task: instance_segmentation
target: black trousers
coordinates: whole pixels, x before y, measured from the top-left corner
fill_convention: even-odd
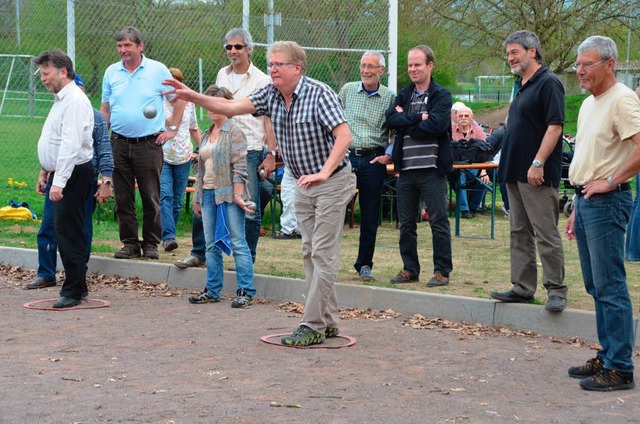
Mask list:
[[[94,170],[91,161],[75,167],[63,191],[63,198],[59,201],[53,203],[54,224],[56,235],[56,239],[65,272],[65,280],[59,295],[80,300],[82,293],[88,292],[86,283],[87,261],[86,253],[87,245],[84,228],[86,200],[90,193],[94,176]]]

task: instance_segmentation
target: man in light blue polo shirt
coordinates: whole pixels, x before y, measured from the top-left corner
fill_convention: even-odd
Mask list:
[[[141,32],[134,27],[126,27],[115,36],[118,53],[122,60],[108,67],[103,78],[101,110],[112,130],[111,139],[114,161],[113,181],[120,238],[124,246],[113,257],[120,259],[130,259],[142,256],[149,259],[159,259],[157,247],[161,240],[161,223],[159,203],[160,175],[163,159],[162,145],[176,135],[184,107],[184,101],[177,100],[171,120],[166,129],[162,93],[170,88],[162,85],[162,81],[172,76],[164,64],[145,57],[142,53],[144,46]],[[142,199],[143,211],[143,222],[142,241],[138,235],[138,222],[135,205],[135,194],[136,182]],[[146,117],[143,113],[151,108],[155,109],[155,116]]]

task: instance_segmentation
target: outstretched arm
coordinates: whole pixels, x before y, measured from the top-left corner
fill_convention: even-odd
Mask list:
[[[178,99],[189,101],[212,112],[221,114],[230,117],[238,115],[249,114],[255,113],[256,109],[248,98],[230,100],[218,97],[207,96],[196,92],[184,84],[174,79],[166,79],[162,84],[174,87],[174,89],[161,94],[165,95],[175,94]]]

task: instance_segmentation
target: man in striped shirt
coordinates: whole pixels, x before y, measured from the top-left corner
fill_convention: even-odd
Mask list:
[[[396,171],[400,172],[397,185],[400,232],[399,247],[404,266],[397,276],[390,280],[391,284],[418,282],[420,270],[417,248],[417,228],[416,219],[422,197],[429,213],[429,221],[432,233],[434,272],[426,286],[430,287],[449,285],[449,274],[452,270],[452,259],[450,226],[447,215],[446,184],[446,174],[453,171],[453,161],[449,139],[451,127],[451,118],[450,111],[452,106],[451,93],[434,81],[431,75],[435,59],[433,52],[428,46],[419,45],[408,51],[408,72],[412,82],[409,86],[401,90],[386,114],[386,123],[389,128],[395,129],[397,133],[392,156]]]
[[[297,181],[295,197],[296,212],[302,235],[304,268],[309,289],[302,322],[293,334],[282,339],[283,345],[304,346],[322,343],[326,337],[335,337],[338,333],[338,311],[335,284],[339,262],[342,225],[347,204],[354,195],[356,182],[346,155],[352,138],[339,98],[333,90],[325,84],[305,76],[307,64],[305,51],[295,42],[279,41],[270,46],[267,56],[273,82],[244,98],[229,100],[204,96],[195,92],[176,80],[165,80],[166,84],[173,86],[178,97],[195,103],[211,111],[229,116],[251,113],[257,116],[268,115],[271,119],[276,140],[284,161]]]

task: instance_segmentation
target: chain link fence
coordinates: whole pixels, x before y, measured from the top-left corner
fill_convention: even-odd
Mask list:
[[[197,90],[203,90],[214,82],[218,70],[229,63],[222,45],[223,37],[230,28],[245,27],[252,33],[255,44],[252,59],[258,68],[266,70],[266,45],[276,40],[294,40],[307,50],[309,64],[307,74],[332,86],[336,91],[346,82],[359,79],[358,63],[364,50],[389,51],[389,0],[318,1],[314,0],[5,0],[0,0],[0,185],[10,177],[19,178],[20,170],[27,169],[29,178],[33,181],[39,168],[36,152],[36,144],[46,115],[52,103],[52,97],[43,86],[30,59],[43,51],[60,48],[74,58],[76,70],[85,80],[87,93],[95,107],[99,107],[103,74],[107,67],[118,60],[114,36],[122,27],[133,26],[140,29],[144,37],[144,54],[171,67],[181,68],[188,85]]]

